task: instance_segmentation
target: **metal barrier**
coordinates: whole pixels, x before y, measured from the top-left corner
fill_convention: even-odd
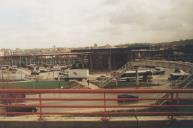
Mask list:
[[[174,116],[193,116],[193,112],[191,109],[193,106],[190,101],[193,101],[193,95],[190,94],[193,93],[193,89],[169,89],[165,90],[151,89],[98,89],[94,90],[86,89],[0,89],[0,95],[7,94],[26,94],[26,98],[0,97],[0,101],[24,101],[21,103],[14,103],[0,104],[0,108],[5,108],[6,111],[0,111],[0,115],[7,116],[32,115],[38,115],[40,120],[45,116],[57,115],[68,116],[99,116],[104,117],[101,119],[107,119],[111,116],[167,116],[171,119],[174,119]],[[120,98],[116,97],[121,94],[141,95],[137,98]],[[167,104],[159,105],[152,103],[146,101],[156,101],[158,100],[167,100],[168,102]],[[166,93],[170,94],[170,98],[160,98],[158,94]],[[24,111],[24,108],[36,108],[39,110],[36,112],[28,111]],[[185,97],[179,98],[179,94],[185,94],[192,98],[187,98]],[[11,111],[7,111],[10,108],[21,108],[21,111],[17,111],[16,109]],[[188,101],[187,104],[181,103],[181,101]],[[123,104],[117,103],[119,101],[125,102]],[[52,109],[52,112],[49,111],[45,109]],[[151,94],[157,94],[152,97]],[[189,108],[190,109],[182,110],[185,108]],[[138,102],[130,102],[132,101],[140,101]],[[63,110],[67,108],[69,110]],[[77,110],[71,110],[75,108]],[[149,95],[148,97],[145,95]],[[69,103],[73,102],[73,104]],[[96,104],[96,102],[100,102]]]

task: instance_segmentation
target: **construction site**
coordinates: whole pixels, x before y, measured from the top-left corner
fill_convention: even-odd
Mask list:
[[[139,46],[137,47],[117,48],[73,49],[69,52],[50,54],[13,54],[0,57],[1,68],[0,73],[0,109],[0,127],[4,128],[17,127],[23,128],[30,127],[43,127],[50,128],[55,127],[59,128],[66,127],[77,127],[81,124],[82,128],[95,127],[97,128],[102,127],[115,128],[113,127],[134,128],[153,127],[160,128],[165,127],[180,128],[185,127],[189,128],[193,127],[192,121],[193,117],[193,91],[192,87],[193,77],[193,65],[191,56],[187,50],[183,51],[177,48],[172,50],[168,47],[163,47],[161,50],[155,47]]]
[[[27,0],[0,0],[0,128],[193,128],[193,16],[193,0]]]

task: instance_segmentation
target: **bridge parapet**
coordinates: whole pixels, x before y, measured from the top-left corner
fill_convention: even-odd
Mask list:
[[[160,116],[169,117],[168,120],[173,120],[175,116],[193,116],[192,107],[193,109],[193,103],[192,105],[193,98],[179,97],[181,93],[182,94],[189,94],[193,93],[193,89],[91,89],[54,89],[56,90],[50,89],[1,89],[0,93],[4,93],[15,94],[23,93],[32,95],[36,95],[38,97],[24,98],[0,98],[0,100],[17,101],[15,100],[32,101],[34,102],[24,102],[21,104],[1,104],[0,107],[13,111],[10,111],[0,112],[0,115],[4,115],[6,119],[10,116],[33,115],[38,116],[41,121],[46,117],[54,116],[79,117],[81,116],[86,117],[101,117],[101,120],[106,119],[110,119],[110,117],[120,117],[145,116],[152,116],[156,118],[156,116]],[[132,98],[130,97],[120,98],[117,96],[121,94],[132,94],[136,95],[140,94],[144,94],[144,97]],[[158,100],[165,100],[170,101],[166,104],[159,105],[154,103]],[[22,110],[29,110],[25,108],[37,108],[38,110],[37,112],[23,111]],[[170,97],[160,98],[159,94],[165,93],[170,95]],[[77,95],[76,98],[72,96]],[[19,109],[12,109],[14,108],[21,108]],[[19,110],[21,111],[15,111],[13,110]],[[183,110],[187,107],[188,109]],[[113,97],[115,95],[118,97]],[[154,95],[156,97],[151,97]],[[186,102],[184,105],[184,100]],[[126,103],[128,104],[121,104]]]

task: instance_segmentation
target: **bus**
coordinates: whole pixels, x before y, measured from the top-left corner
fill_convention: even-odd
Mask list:
[[[151,76],[153,75],[152,71],[148,70],[139,70],[138,73],[138,79],[143,81],[152,80],[153,77]],[[127,71],[120,77],[120,81],[135,81],[136,79],[136,75],[137,77],[136,72],[137,71]]]

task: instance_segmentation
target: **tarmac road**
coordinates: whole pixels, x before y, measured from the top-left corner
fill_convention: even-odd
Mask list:
[[[104,101],[43,101],[42,104],[47,105],[72,105],[74,106],[79,105],[83,106],[84,105],[88,105],[92,106],[93,105],[102,105],[100,106],[104,105]],[[104,98],[104,95],[102,94],[42,94],[42,98]],[[43,112],[91,112],[102,111],[105,109],[101,108],[65,108],[43,108]],[[138,96],[141,98],[157,98],[161,96],[161,94],[130,94],[133,95]],[[155,102],[153,101],[141,101],[139,102],[126,104],[122,104],[124,107],[124,105],[135,104],[152,104]],[[125,110],[132,109],[144,109],[142,108],[107,108],[107,110],[120,110],[127,109]],[[116,105],[118,106],[121,105],[116,102],[118,101],[108,101],[107,100],[106,105]],[[106,94],[106,98],[116,98],[118,97],[116,96],[120,94]],[[26,96],[29,98],[38,98],[38,95],[30,95]],[[35,102],[29,101],[28,104],[37,104],[40,102]]]

